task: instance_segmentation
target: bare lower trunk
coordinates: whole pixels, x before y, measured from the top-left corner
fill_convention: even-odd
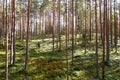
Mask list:
[[[53,0],[53,32],[52,37],[52,41],[53,49],[52,47],[54,53],[54,40],[55,28],[55,0]]]
[[[68,63],[68,3],[67,5],[68,1],[69,0],[66,0],[66,30],[65,34],[66,32],[65,36],[66,40],[65,39],[66,45],[66,64],[67,72],[66,70],[67,80],[69,80],[69,75],[68,70],[69,72],[68,68],[69,64]]]
[[[5,80],[8,80],[8,12],[7,14],[8,10],[8,7],[7,9],[8,5],[7,3],[6,5],[6,67],[5,71],[6,77],[5,75]],[[6,0],[6,4],[7,2],[7,0]]]
[[[72,64],[73,66],[73,62],[74,52],[74,0],[72,0]]]
[[[2,45],[4,49],[4,25],[5,27],[4,23],[5,25],[4,16],[5,18],[4,13],[5,13],[4,10],[5,0],[3,0],[3,23],[2,21],[3,25],[1,33],[2,32],[1,38],[2,40]]]
[[[95,0],[95,21],[96,33],[96,76],[97,78],[99,74],[98,69],[98,30],[97,17],[97,1]]]
[[[102,61],[102,80],[105,80],[105,35],[106,23],[106,6],[107,8],[106,0],[104,0],[104,14],[103,23],[104,21],[103,26],[103,36],[102,40],[103,48],[103,55],[102,58],[103,56]]]
[[[16,44],[15,46],[16,42],[16,38],[15,31],[16,33],[15,28],[15,0],[13,0],[13,17],[14,21],[13,22],[13,65],[15,65],[15,61],[16,53]]]
[[[110,61],[109,60],[110,55],[109,46],[109,15],[108,11],[109,12],[106,6],[106,13],[107,13],[106,16],[107,20],[106,21],[107,25],[106,23],[106,62]],[[109,6],[108,3],[107,5]]]
[[[28,7],[27,20],[27,31],[26,44],[26,49],[25,62],[25,70],[29,69],[28,68],[28,60],[29,48],[29,35],[30,25],[30,21],[29,23],[30,19],[30,0],[28,0]]]
[[[11,45],[10,49],[11,47],[10,54],[10,63],[12,66],[13,62],[13,34],[11,30]]]

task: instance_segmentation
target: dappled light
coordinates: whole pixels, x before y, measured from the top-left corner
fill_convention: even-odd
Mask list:
[[[0,58],[0,80],[120,80],[120,0],[0,0]]]

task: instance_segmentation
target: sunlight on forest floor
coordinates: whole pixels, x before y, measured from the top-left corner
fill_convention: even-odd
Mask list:
[[[39,49],[37,46],[37,42],[40,40],[32,40],[29,47],[29,66],[28,71],[24,71],[25,50],[25,44],[20,44],[19,41],[16,45],[16,49],[17,53],[16,58],[16,65],[14,66],[9,66],[9,80],[66,80],[66,59],[65,48],[65,44],[66,43],[62,42],[62,50],[55,49],[55,51],[53,54],[52,49],[52,45],[51,40],[47,39],[44,42],[40,41],[41,45],[41,46]],[[102,59],[101,61],[102,55],[102,50],[103,49],[99,48],[99,78],[95,78],[96,71],[95,64],[95,54],[94,47],[90,48],[90,47],[87,48],[87,52],[85,53],[84,47],[80,47],[81,44],[76,44],[74,56],[74,64],[72,67],[71,62],[71,46],[69,46],[69,76],[70,80],[100,80],[102,75],[101,76],[101,71]],[[114,53],[114,49],[111,53],[109,65],[107,65],[105,71],[106,71],[105,76],[106,80],[120,80],[120,54],[118,54]],[[0,50],[0,80],[4,80],[5,70],[5,54],[4,50]],[[118,53],[120,52],[119,50],[120,48],[118,48]]]

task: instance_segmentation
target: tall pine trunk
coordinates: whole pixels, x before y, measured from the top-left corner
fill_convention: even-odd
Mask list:
[[[12,21],[11,34],[11,46],[10,59],[10,64],[13,65],[14,65],[15,61],[14,62],[15,56],[15,52],[14,54],[15,50],[15,43],[14,45],[15,41],[15,30],[14,32],[15,28],[15,0],[13,0],[11,1],[12,13]]]
[[[75,3],[75,46],[77,42],[77,35],[78,23],[78,0],[76,0]]]
[[[28,0],[28,5],[27,18],[27,31],[26,44],[26,49],[25,62],[25,70],[29,69],[28,68],[28,60],[29,48],[29,38],[30,26],[30,0]]]
[[[60,16],[60,12],[61,12],[60,8],[60,4],[61,0],[59,0],[58,5],[59,3],[58,9],[59,7],[58,11],[58,15],[59,13],[58,18],[58,30],[59,42],[59,48],[61,51],[61,27],[60,23],[61,25],[60,18],[61,20]]]
[[[68,0],[66,0],[66,35],[65,33],[66,38],[65,43],[66,41],[66,64],[67,72],[66,70],[67,80],[69,80],[68,67],[69,66],[68,63]]]
[[[114,41],[115,51],[117,54],[117,19],[116,6],[116,0],[114,0]]]
[[[8,3],[7,5],[8,1],[6,0],[6,62],[5,75],[5,80],[8,80]]]
[[[97,16],[97,1],[95,0],[95,22],[96,34],[96,76],[97,78],[99,74],[98,69],[98,24],[97,19],[98,21]]]
[[[22,0],[20,2],[20,40],[22,40]]]
[[[106,7],[107,5],[106,10],[106,62],[110,61],[109,60],[110,55],[109,44],[109,13],[108,15],[109,12],[107,8],[108,7],[110,6],[107,4],[108,3],[110,2],[107,2],[107,0],[106,1]]]
[[[106,6],[107,8],[106,0],[104,0],[104,12],[103,25],[103,35],[102,39],[103,49],[103,54],[102,58],[103,56],[102,61],[102,80],[106,79],[105,78],[105,35],[106,23]]]
[[[85,55],[87,51],[87,45],[86,47],[87,42],[86,44],[87,40],[87,34],[86,36],[87,32],[87,22],[86,24],[87,20],[87,17],[86,19],[87,15],[86,13],[88,12],[86,11],[87,7],[86,0],[85,1],[85,11],[84,16],[85,14],[84,18],[84,22],[85,20],[84,25],[84,29],[85,29],[83,33],[85,34],[83,34],[84,40],[85,44],[84,42],[85,48]]]
[[[72,0],[72,64],[73,66],[73,62],[74,52],[74,0]]]
[[[16,32],[15,27],[15,0],[13,0],[13,19],[14,17],[13,26],[14,24],[13,29],[13,65],[15,65],[15,64],[16,60],[15,62],[16,58],[15,60],[16,56],[16,37],[15,30]]]
[[[91,37],[91,8],[92,4],[91,6],[91,0],[90,0],[89,5],[90,3],[90,13],[89,17],[90,15],[90,20],[89,25],[90,23],[89,32],[90,32],[89,36],[90,42],[92,40]]]
[[[102,4],[102,1],[100,0],[99,3],[99,10],[100,16],[99,14],[100,18],[99,16],[100,20],[100,31],[101,31],[100,35],[100,39],[102,39],[102,32],[103,28],[102,23],[102,15],[101,11],[102,7],[101,8]]]
[[[4,8],[5,4],[5,0],[3,0],[3,15],[2,13],[3,17],[3,23],[2,21],[3,25],[2,30],[2,35],[0,36],[2,40],[2,46],[4,49],[4,27],[5,25],[4,16],[5,18],[4,13],[5,13]]]
[[[112,48],[113,38],[113,34],[112,21],[112,0],[110,0],[110,34],[111,38],[110,36],[111,40],[111,46]]]
[[[53,28],[52,33],[53,31],[52,36],[52,44],[53,45],[52,49],[54,53],[54,43],[55,31],[55,0],[53,0],[53,25],[52,26]]]

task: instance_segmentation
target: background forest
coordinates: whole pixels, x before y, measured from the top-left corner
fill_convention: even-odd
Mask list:
[[[0,0],[0,80],[120,80],[120,0]]]

